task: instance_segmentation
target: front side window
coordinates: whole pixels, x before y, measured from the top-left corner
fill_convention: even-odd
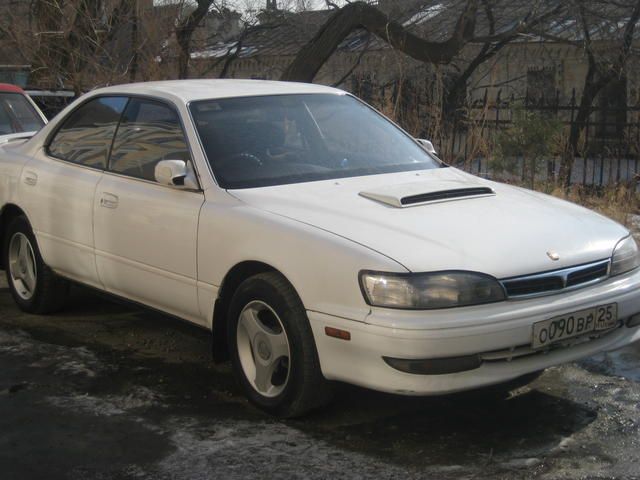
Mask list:
[[[409,136],[389,121],[361,102],[350,96],[327,94],[305,94],[206,100],[192,103],[190,107],[197,130],[208,160],[220,186],[228,189],[260,187],[413,170],[437,168],[441,164],[425,151]]]
[[[16,133],[38,131],[44,124],[44,122],[33,106],[25,96],[19,93],[0,93],[0,135]]]
[[[48,152],[52,156],[75,163],[102,169],[106,168],[107,159],[116,128],[127,101],[127,97],[101,97],[89,101],[74,111],[63,121],[62,126],[56,133],[49,145]]]
[[[126,108],[116,134],[113,148],[109,163],[109,170],[118,173],[155,182],[155,165],[162,160],[182,160],[186,162],[190,162],[190,156],[178,115],[173,109],[162,103],[149,100],[133,98],[129,103]]]

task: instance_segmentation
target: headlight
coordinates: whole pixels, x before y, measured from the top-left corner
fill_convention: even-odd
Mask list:
[[[630,271],[640,266],[640,256],[636,242],[632,236],[629,236],[617,243],[612,256],[610,274],[612,276],[619,275]]]
[[[403,309],[435,309],[465,306],[501,301],[505,299],[504,290],[497,280],[487,275],[476,273],[459,271],[412,274],[385,273],[381,272],[363,271],[360,275],[360,283],[366,302],[374,306]]]

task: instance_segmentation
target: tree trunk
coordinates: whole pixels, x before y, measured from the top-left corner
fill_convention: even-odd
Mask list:
[[[179,48],[178,61],[178,78],[183,79],[188,78],[191,49],[191,45],[192,37],[197,27],[207,14],[214,0],[198,0],[196,9],[177,25],[175,30],[177,43]]]
[[[568,145],[563,157],[560,169],[560,179],[567,188],[570,184],[571,174],[575,158],[579,153],[579,145],[580,137],[586,126],[589,118],[593,111],[593,103],[599,93],[615,76],[611,75],[601,76],[598,72],[597,65],[590,60],[588,69],[579,105],[576,116],[570,127]]]

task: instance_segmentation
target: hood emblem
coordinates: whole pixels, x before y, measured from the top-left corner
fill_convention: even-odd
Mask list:
[[[556,252],[552,251],[548,251],[547,253],[546,251],[547,256],[553,261],[558,261],[560,258],[559,254]]]

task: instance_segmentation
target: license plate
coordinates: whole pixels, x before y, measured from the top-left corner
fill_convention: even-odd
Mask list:
[[[612,303],[566,314],[543,321],[535,323],[533,327],[532,348],[536,349],[590,332],[605,330],[612,328],[617,325],[617,303]]]

